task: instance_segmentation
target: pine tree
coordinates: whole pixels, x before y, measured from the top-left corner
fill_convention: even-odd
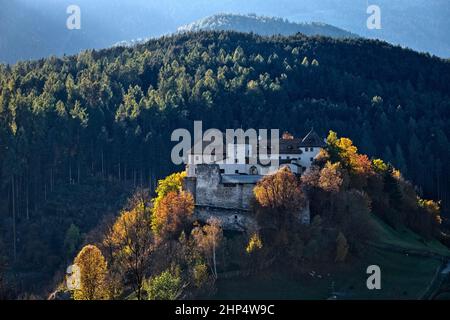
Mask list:
[[[309,67],[310,64],[309,61],[308,57],[305,56],[301,64],[301,65],[305,67]]]
[[[399,169],[403,176],[407,176],[407,168],[406,163],[401,146],[397,142],[396,147],[395,162],[394,162],[397,168]]]

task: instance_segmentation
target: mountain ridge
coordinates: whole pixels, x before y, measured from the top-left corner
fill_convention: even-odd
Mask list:
[[[421,52],[426,52],[445,58],[450,57],[450,44],[445,30],[449,30],[450,5],[447,0],[437,0],[430,2],[419,0],[378,0],[377,3],[381,9],[382,30],[369,30],[365,24],[369,16],[366,12],[367,6],[362,2],[356,5],[354,0],[325,0],[320,2],[313,0],[296,1],[288,0],[248,0],[244,3],[237,0],[220,1],[192,0],[187,4],[178,0],[167,0],[163,2],[155,0],[139,0],[127,1],[99,0],[95,1],[81,0],[77,1],[82,13],[81,30],[70,30],[66,29],[66,7],[74,3],[70,0],[16,0],[3,3],[0,14],[0,62],[12,64],[22,60],[38,59],[52,55],[60,56],[74,54],[87,49],[99,49],[109,47],[124,40],[156,37],[176,31],[179,27],[221,12],[232,12],[238,14],[248,14],[252,12],[261,16],[279,16],[295,22],[302,21],[319,21],[349,31],[362,37],[382,40]]]
[[[221,13],[212,15],[178,27],[175,32],[166,34],[159,37],[148,37],[129,40],[124,40],[116,43],[112,46],[123,46],[130,47],[138,44],[142,44],[152,39],[178,34],[190,32],[211,31],[230,31],[246,33],[253,33],[263,36],[270,36],[279,35],[288,36],[300,33],[309,36],[326,36],[336,38],[358,38],[359,36],[350,32],[322,22],[307,22],[299,23],[290,21],[279,17],[261,16],[254,14],[243,14]]]
[[[346,37],[353,38],[358,37],[357,35],[329,24],[321,22],[294,22],[278,17],[274,17],[252,14],[219,13],[214,15],[203,18],[182,26],[177,29],[178,33],[182,32],[201,31],[223,31],[252,32],[261,35],[292,35],[296,33],[302,33],[308,36],[319,35],[342,38]]]

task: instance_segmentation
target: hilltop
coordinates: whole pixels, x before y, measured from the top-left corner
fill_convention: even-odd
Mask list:
[[[38,274],[53,275],[58,266],[65,268],[68,257],[83,241],[79,236],[88,234],[103,217],[117,208],[109,198],[112,183],[132,189],[139,186],[148,186],[154,192],[157,180],[179,169],[170,162],[170,134],[177,128],[191,129],[194,120],[203,120],[204,128],[282,128],[297,136],[313,128],[324,137],[330,129],[352,139],[363,153],[382,159],[400,169],[404,177],[413,182],[414,189],[422,198],[442,200],[442,217],[448,217],[450,190],[448,184],[450,156],[449,152],[450,122],[450,62],[383,42],[358,38],[338,39],[326,37],[307,37],[303,35],[266,37],[234,32],[203,31],[173,35],[152,40],[132,47],[118,47],[97,51],[92,50],[61,58],[54,57],[0,67],[0,190],[5,196],[0,199],[0,256],[5,257],[9,272],[19,271],[23,279]],[[74,203],[66,190],[76,190],[80,196],[80,203]],[[93,216],[86,207],[96,208],[95,218],[86,223],[84,215]],[[99,179],[104,193],[89,191]],[[40,230],[46,230],[45,238],[41,236]]]
[[[254,33],[267,36],[274,35],[291,35],[299,33],[309,36],[319,35],[340,38],[352,38],[357,37],[357,35],[336,27],[323,23],[318,22],[306,23],[297,23],[291,22],[286,19],[271,17],[259,16],[252,14],[245,15],[235,14],[219,14],[204,18],[178,28],[178,32],[212,31],[232,31]]]
[[[179,27],[175,33],[195,32],[204,31],[230,31],[248,33],[254,33],[258,35],[267,36],[282,35],[286,36],[293,35],[297,33],[301,33],[307,36],[325,36],[337,38],[354,38],[358,37],[357,35],[336,27],[321,22],[301,23],[297,23],[291,22],[285,19],[274,17],[259,16],[254,14],[228,14],[224,13],[210,16]],[[130,47],[138,44],[142,44],[150,40],[151,38],[118,41],[114,46],[126,46]]]

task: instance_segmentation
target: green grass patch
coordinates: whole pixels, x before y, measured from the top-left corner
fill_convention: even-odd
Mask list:
[[[385,250],[375,248],[371,248],[363,259],[353,262],[352,268],[352,272],[340,273],[335,275],[336,283],[336,291],[342,294],[339,298],[350,299],[420,299],[429,287],[441,264],[439,260],[431,258],[418,257],[400,253],[389,252]],[[366,270],[369,265],[378,265],[381,270],[381,290],[368,290],[366,284],[368,276]]]
[[[219,279],[217,283],[218,291],[214,299],[229,300],[235,299],[240,300],[250,299],[267,300],[320,300],[327,299],[331,293],[331,281],[327,276],[320,278],[308,276],[303,276],[296,279],[280,274],[271,274],[269,275],[260,275],[243,278],[223,279]]]
[[[397,230],[383,222],[380,218],[373,216],[373,223],[376,230],[377,238],[376,243],[398,247],[411,250],[416,250],[435,253],[450,257],[450,251],[447,247],[437,240],[435,239],[428,241],[405,227]]]
[[[344,265],[325,266],[321,268],[311,268],[300,275],[273,274],[262,276],[254,276],[245,278],[223,279],[218,279],[218,292],[215,298],[220,299],[287,299],[310,300],[326,299],[332,296],[332,292],[337,293],[338,299],[420,299],[430,286],[441,264],[440,259],[423,257],[399,252],[393,252],[380,248],[369,246],[361,258],[350,260]],[[377,244],[410,250],[435,253],[446,256],[450,256],[450,250],[437,240],[428,241],[406,228],[395,230],[375,216],[373,221],[378,237]],[[368,276],[366,270],[369,265],[378,265],[381,269],[381,290],[368,290],[366,284]],[[321,274],[317,270],[313,277],[310,273],[315,269],[330,270]]]
[[[226,279],[218,279],[218,292],[215,299],[261,299],[265,300],[274,299],[303,300],[321,300],[330,298],[333,292],[337,293],[338,299],[352,300],[357,299],[419,299],[427,290],[440,266],[440,261],[435,259],[412,256],[399,253],[395,253],[371,247],[363,259],[354,259],[346,265],[336,265],[333,272],[321,274],[317,272],[313,277],[308,273],[297,276],[281,274],[274,274],[263,276],[255,276],[246,278]],[[366,270],[369,265],[378,265],[381,269],[381,290],[368,290],[366,284],[368,276]]]

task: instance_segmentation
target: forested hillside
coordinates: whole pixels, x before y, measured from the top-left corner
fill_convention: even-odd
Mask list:
[[[170,164],[170,135],[175,128],[190,128],[195,120],[203,120],[204,127],[227,128],[280,128],[299,136],[313,128],[324,136],[331,129],[351,138],[363,153],[382,158],[391,163],[416,184],[422,197],[443,200],[443,216],[449,215],[450,171],[447,165],[450,161],[450,62],[379,42],[360,39],[335,40],[330,38],[297,36],[269,38],[231,32],[201,32],[165,37],[131,48],[120,47],[99,51],[88,51],[75,56],[52,58],[0,67],[0,175],[1,255],[6,257],[7,265],[28,274],[32,272],[49,272],[46,252],[52,252],[51,269],[66,262],[67,251],[77,237],[76,227],[82,234],[90,231],[101,217],[122,204],[110,202],[112,186],[129,190],[135,186],[155,186],[155,180],[176,169]],[[87,208],[80,211],[88,217],[95,213],[96,218],[87,223],[76,209],[66,209],[69,201],[71,206],[99,204],[91,213]],[[89,199],[70,200],[74,189],[87,194]],[[105,193],[86,192],[100,183]]]

